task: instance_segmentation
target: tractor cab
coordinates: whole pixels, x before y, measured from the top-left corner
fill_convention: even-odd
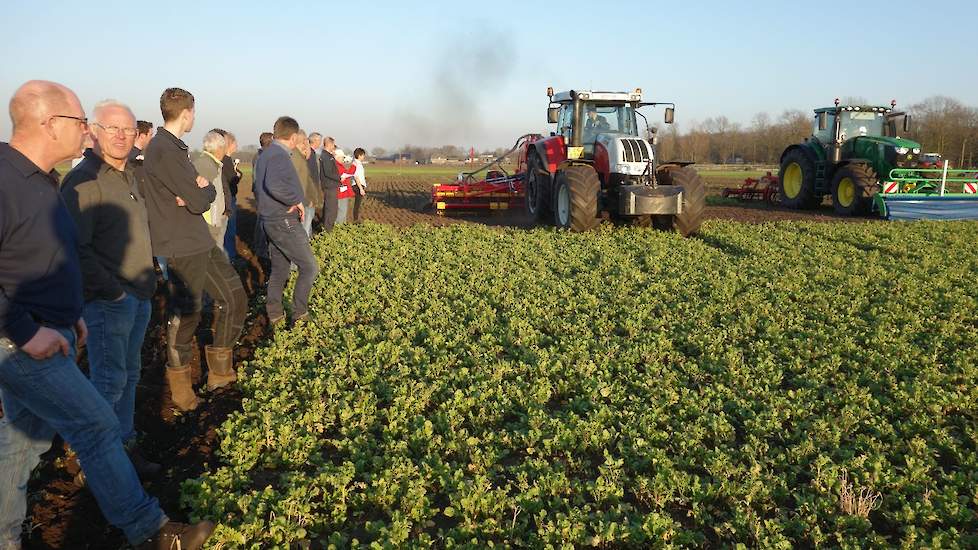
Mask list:
[[[642,177],[649,181],[655,173],[653,144],[641,137],[637,120],[639,107],[660,104],[643,102],[641,88],[632,92],[568,91],[554,94],[552,89],[548,89],[550,104],[548,111],[548,121],[557,125],[554,136],[562,138],[567,158],[593,162],[603,184],[629,183]],[[665,113],[665,123],[673,123],[674,107],[669,103]]]
[[[641,104],[641,91],[637,89],[635,93],[613,92],[569,91],[551,95],[551,105],[548,111],[548,120],[558,125],[556,134],[563,137],[567,146],[584,148],[581,158],[592,159],[594,154],[594,145],[600,134],[614,134],[633,137],[639,136],[636,120],[636,110]]]

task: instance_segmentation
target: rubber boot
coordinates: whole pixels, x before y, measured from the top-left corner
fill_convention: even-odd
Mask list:
[[[191,378],[191,369],[189,364],[174,368],[169,366],[166,370],[166,375],[171,394],[172,400],[177,409],[184,412],[194,410],[198,405],[198,399],[193,389]]]
[[[210,346],[206,346],[205,349],[206,362],[208,367],[208,377],[207,386],[209,390],[214,390],[228,385],[236,381],[237,377],[233,367],[232,349],[228,348]]]
[[[193,525],[174,522],[168,522],[153,536],[139,544],[136,548],[140,550],[196,550],[202,547],[214,530],[215,526],[211,521],[202,521]]]

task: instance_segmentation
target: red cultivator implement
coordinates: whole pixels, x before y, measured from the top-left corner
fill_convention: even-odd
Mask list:
[[[448,211],[488,211],[522,207],[524,200],[524,175],[526,167],[527,149],[525,144],[540,136],[528,135],[520,138],[514,147],[503,155],[473,171],[459,174],[456,182],[448,184],[434,184],[432,192],[432,207],[441,215]],[[503,161],[514,153],[518,153],[516,172],[510,175],[503,166]]]
[[[752,178],[746,178],[743,184],[737,188],[724,188],[721,194],[724,197],[733,197],[743,200],[761,200],[773,204],[778,201],[779,185],[779,180],[777,176],[773,176],[769,170],[765,175],[758,179]]]

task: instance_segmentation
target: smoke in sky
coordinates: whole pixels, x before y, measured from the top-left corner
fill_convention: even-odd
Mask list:
[[[405,101],[413,101],[395,108],[390,126],[392,141],[422,145],[485,143],[486,119],[492,115],[487,109],[488,98],[504,89],[514,73],[517,55],[510,36],[498,29],[481,28],[472,33],[447,36],[442,49],[431,58],[430,69],[422,69],[418,77],[419,84]]]

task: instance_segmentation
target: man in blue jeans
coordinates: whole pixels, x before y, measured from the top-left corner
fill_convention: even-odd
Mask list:
[[[298,141],[299,129],[297,121],[290,117],[281,117],[274,123],[273,134],[274,140],[257,160],[254,169],[254,190],[258,204],[259,220],[267,236],[271,261],[271,270],[267,290],[266,310],[271,325],[278,326],[285,322],[285,313],[282,301],[285,286],[290,276],[292,262],[298,267],[298,275],[293,294],[293,322],[307,319],[308,300],[312,285],[318,273],[318,265],[310,246],[308,234],[302,224],[305,216],[312,216],[314,212],[305,208],[306,201],[299,178],[290,156]]]
[[[62,195],[78,229],[79,251],[83,280],[84,309],[83,316],[89,330],[88,359],[92,384],[113,408],[119,421],[122,437],[134,466],[141,477],[152,477],[159,473],[161,466],[145,459],[136,447],[134,420],[136,389],[141,373],[141,349],[151,313],[150,299],[157,287],[146,210],[133,167],[127,162],[137,131],[136,120],[128,106],[108,99],[95,106],[92,113],[94,121],[90,126],[94,144],[92,151],[86,153],[84,160],[67,175],[62,185]]]
[[[70,89],[52,82],[30,81],[16,90],[9,107],[13,127],[10,144],[0,143],[0,358],[0,400],[4,412],[0,422],[0,548],[19,548],[22,523],[26,515],[26,489],[30,474],[57,432],[76,451],[90,490],[108,521],[123,530],[130,543],[141,548],[200,548],[215,526],[207,521],[190,526],[169,521],[156,500],[144,491],[122,444],[118,419],[110,406],[75,365],[75,348],[84,345],[88,330],[81,316],[83,296],[75,226],[51,174],[55,164],[79,156],[89,126],[77,97]]]

